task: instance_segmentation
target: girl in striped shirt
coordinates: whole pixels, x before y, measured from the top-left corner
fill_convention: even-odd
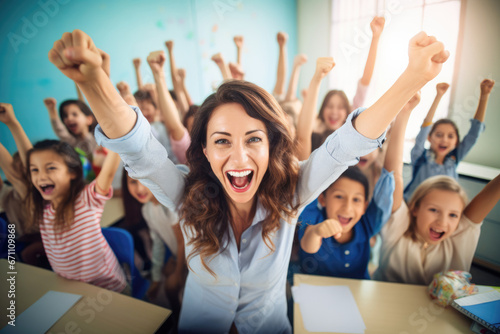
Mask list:
[[[28,177],[30,182],[30,189],[29,203],[31,207],[32,223],[39,225],[44,247],[53,270],[62,277],[81,281],[114,291],[120,292],[124,290],[127,284],[123,271],[110,247],[101,232],[100,222],[105,201],[111,198],[112,194],[111,182],[120,162],[118,154],[109,151],[98,178],[86,186],[83,179],[82,165],[78,155],[69,144],[54,140],[45,140],[36,144],[27,154]]]

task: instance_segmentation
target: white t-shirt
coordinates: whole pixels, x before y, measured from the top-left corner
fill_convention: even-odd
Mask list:
[[[173,255],[177,256],[177,240],[174,233],[172,226],[178,224],[178,218],[177,214],[160,204],[156,205],[151,202],[148,202],[142,206],[142,213],[145,220],[148,225],[149,229],[157,233],[170,250]]]
[[[416,284],[429,284],[432,280],[434,274],[444,271],[453,270],[469,271],[476,247],[479,239],[481,223],[475,224],[463,214],[460,220],[456,231],[449,237],[438,244],[425,247],[423,242],[419,240],[415,241],[404,235],[409,226],[409,209],[403,200],[400,208],[394,213],[381,231],[382,241],[382,247],[380,253],[380,265],[374,275],[374,279],[386,281]]]

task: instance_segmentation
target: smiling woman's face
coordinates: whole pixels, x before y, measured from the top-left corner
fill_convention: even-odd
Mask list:
[[[216,108],[213,112],[207,126],[206,146],[203,150],[211,166],[212,170],[222,184],[226,194],[233,203],[244,204],[251,203],[268,168],[269,158],[269,143],[266,126],[262,121],[249,116],[241,105],[236,103],[227,103]]]

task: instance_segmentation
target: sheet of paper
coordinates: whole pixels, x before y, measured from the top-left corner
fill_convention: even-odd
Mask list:
[[[21,334],[28,333],[32,334],[45,333],[82,297],[83,296],[74,294],[53,291],[49,291],[23,312],[16,317],[15,326],[12,326],[8,324],[0,331],[1,334],[12,334],[17,333]]]
[[[292,287],[293,298],[299,305],[303,320],[305,329],[311,332],[330,332],[353,333],[363,333],[366,328],[356,303],[348,286],[317,286],[306,284]]]

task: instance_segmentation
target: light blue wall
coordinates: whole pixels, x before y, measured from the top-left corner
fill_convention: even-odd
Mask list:
[[[137,1],[131,0],[111,1],[83,0],[41,0],[41,2],[23,0],[19,1],[0,1],[0,61],[1,65],[0,86],[0,101],[13,104],[17,116],[33,143],[44,138],[55,138],[42,99],[51,96],[60,101],[77,96],[74,85],[49,62],[47,55],[53,44],[65,32],[80,28],[92,37],[97,47],[106,51],[111,56],[111,78],[114,83],[124,80],[128,82],[133,90],[137,89],[133,70],[132,59],[139,56],[143,59],[142,70],[144,82],[153,81],[145,59],[150,51],[165,49],[163,42],[169,39],[175,40],[174,52],[178,67],[186,68],[188,89],[195,103],[201,103],[212,90],[212,86],[222,80],[219,70],[209,58],[216,52],[222,52],[227,61],[236,61],[236,50],[232,38],[238,34],[244,35],[245,41],[243,63],[247,79],[270,91],[273,89],[276,78],[278,51],[276,36],[277,31],[285,31],[289,34],[288,53],[289,72],[297,49],[297,8],[295,0],[189,0]],[[0,141],[11,153],[16,150],[14,142],[7,128],[0,123]],[[52,5],[52,16],[46,14],[39,3],[57,4],[57,12]],[[9,40],[9,33],[15,34],[27,42],[16,45]],[[27,31],[25,20],[39,24],[35,31]]]

